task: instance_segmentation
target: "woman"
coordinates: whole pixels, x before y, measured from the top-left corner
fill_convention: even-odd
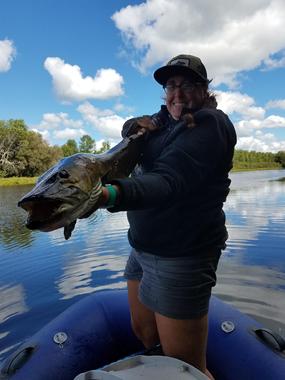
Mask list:
[[[164,353],[188,362],[210,376],[206,368],[206,349],[208,329],[208,309],[211,290],[216,282],[216,268],[227,238],[224,214],[222,208],[228,194],[230,182],[228,175],[231,168],[236,136],[234,128],[228,117],[221,111],[216,109],[216,101],[214,96],[209,94],[207,72],[200,59],[190,55],[180,55],[173,58],[164,66],[155,71],[154,78],[166,91],[166,105],[146,123],[146,119],[133,119],[124,124],[123,136],[148,129],[142,158],[131,178],[114,180],[111,185],[103,188],[103,201],[112,213],[126,209],[130,226],[128,236],[132,249],[125,271],[127,282],[133,330],[139,339],[149,348],[160,342]]]

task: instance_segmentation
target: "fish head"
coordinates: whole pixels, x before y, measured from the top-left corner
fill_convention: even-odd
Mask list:
[[[32,230],[36,229],[47,232],[63,227],[74,226],[76,219],[87,213],[94,205],[101,195],[101,178],[104,174],[105,169],[100,161],[95,159],[94,155],[82,154],[75,154],[62,160],[39,177],[35,187],[18,202],[18,206],[22,208],[28,212],[28,217],[25,225]]]

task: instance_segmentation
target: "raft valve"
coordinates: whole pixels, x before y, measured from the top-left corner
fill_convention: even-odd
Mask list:
[[[53,341],[57,344],[61,346],[63,346],[63,344],[67,341],[68,337],[66,333],[64,332],[59,332],[55,334],[53,338]]]

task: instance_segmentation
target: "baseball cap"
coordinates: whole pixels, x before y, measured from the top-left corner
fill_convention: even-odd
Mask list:
[[[207,77],[207,72],[205,67],[200,58],[196,57],[197,56],[181,54],[174,57],[169,61],[166,65],[159,68],[154,72],[154,78],[160,85],[165,85],[168,79],[173,76],[178,75],[183,75],[187,77],[190,77],[192,81],[199,82],[210,83]]]

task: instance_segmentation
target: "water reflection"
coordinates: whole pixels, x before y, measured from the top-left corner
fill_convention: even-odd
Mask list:
[[[104,210],[100,210],[87,219],[78,221],[70,240],[65,241],[62,229],[49,233],[30,231],[24,227],[26,213],[17,206],[17,202],[30,188],[18,186],[14,188],[0,188],[0,359],[4,358],[10,350],[36,331],[70,305],[86,294],[104,289],[123,288],[127,286],[122,275],[129,251],[127,236],[128,225],[125,213],[111,214]],[[225,207],[230,238],[218,270],[218,283],[214,291],[220,297],[285,335],[284,317],[285,313],[284,293],[285,287],[285,264],[284,257],[285,235],[285,182],[269,180],[285,177],[285,170],[249,173],[237,173],[232,175],[232,189]]]
[[[227,215],[227,221],[230,238],[228,245],[231,252],[238,251],[238,255],[248,264],[264,264],[265,267],[272,266],[285,268],[285,263],[283,259],[283,250],[276,247],[285,247],[285,182],[268,182],[258,187],[233,190],[225,206],[225,210]]]
[[[59,292],[62,296],[61,299],[68,299],[79,295],[91,293],[99,290],[117,288],[124,288],[126,285],[123,276],[123,270],[125,262],[125,258],[121,258],[114,255],[103,255],[101,254],[97,256],[95,252],[83,252],[83,259],[78,258],[73,260],[64,267],[64,273],[57,282],[57,287]]]
[[[30,186],[13,186],[11,187],[5,187],[1,188],[0,197],[0,241],[2,245],[8,247],[12,250],[20,247],[31,246],[34,240],[33,236],[31,231],[26,228],[23,228],[26,220],[26,213],[24,210],[20,210],[17,205],[18,200],[32,187]]]
[[[239,256],[231,257],[226,254],[221,258],[217,274],[218,279],[216,287],[214,289],[214,294],[235,306],[240,310],[256,318],[272,328],[277,329],[281,334],[285,336],[285,323],[284,319],[285,313],[284,293],[285,287],[285,274],[271,268],[264,268],[263,266],[253,265],[248,266],[242,263],[242,257]]]
[[[20,343],[12,344],[12,339],[8,336],[12,333],[9,321],[15,319],[29,310],[25,302],[26,298],[25,290],[21,284],[7,284],[4,286],[0,286],[0,346],[0,358],[11,350],[12,350]]]
[[[214,293],[223,299],[237,307],[242,311],[252,316],[285,336],[285,324],[284,320],[285,312],[284,294],[285,286],[285,264],[284,257],[285,235],[285,181],[268,181],[267,173],[257,172],[257,181],[252,181],[252,173],[239,173],[234,179],[231,193],[225,206],[227,217],[227,223],[230,237],[227,249],[220,262],[218,272],[218,281]],[[275,170],[272,175],[275,179],[279,178]]]
[[[107,211],[101,210],[97,216],[97,223],[95,223],[95,219],[88,224],[88,229],[89,233],[84,230],[83,225],[80,225],[74,237],[75,239],[79,236],[83,237],[84,245],[79,252],[69,251],[66,255],[62,274],[56,284],[58,291],[62,295],[61,299],[67,299],[72,298],[78,295],[87,294],[95,291],[118,288],[125,288],[126,284],[123,276],[123,272],[129,250],[126,238],[126,231],[128,227],[127,221],[125,213],[121,214],[108,215]],[[85,241],[84,235],[88,236]]]
[[[249,187],[253,188],[254,187],[261,187],[269,181],[278,181],[281,179],[285,178],[285,169],[280,170],[255,171],[238,172],[232,173],[230,175],[232,181],[231,185],[231,189],[241,189]]]
[[[28,311],[28,308],[25,302],[25,297],[26,299],[25,292],[23,286],[19,284],[17,285],[8,284],[5,286],[0,287],[0,297],[1,301],[0,318],[0,322],[1,324],[10,318]]]

